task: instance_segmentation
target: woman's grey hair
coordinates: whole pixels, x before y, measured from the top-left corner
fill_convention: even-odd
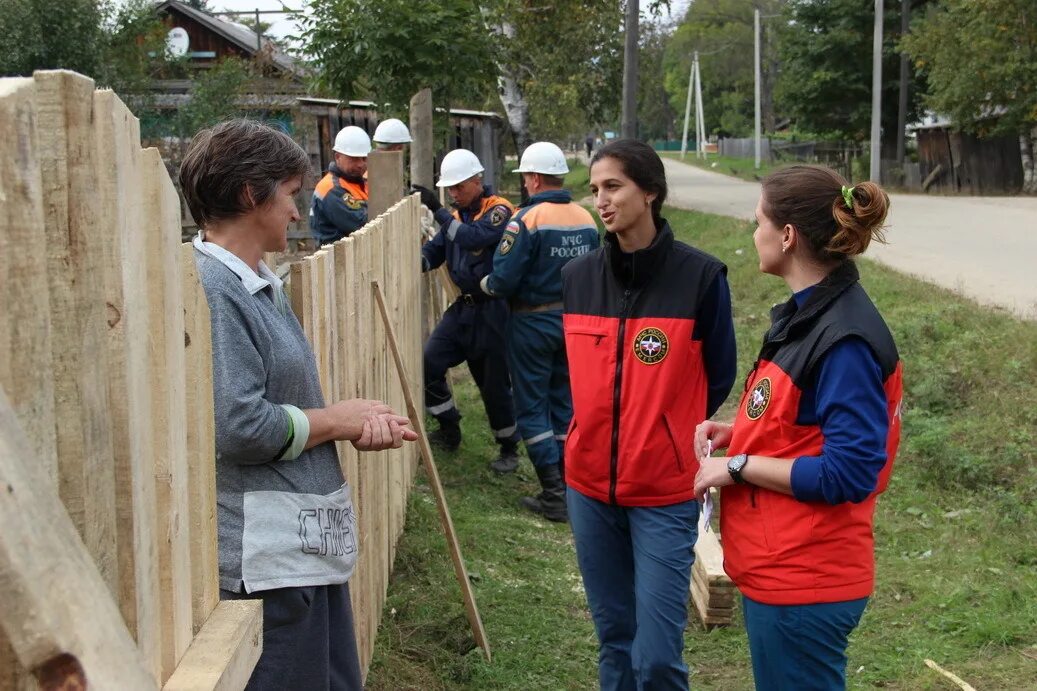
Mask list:
[[[234,119],[200,131],[192,139],[179,171],[179,180],[182,193],[197,224],[203,228],[213,222],[234,218],[264,204],[272,198],[281,182],[300,176],[304,178],[311,173],[309,158],[305,150],[285,133],[254,120]]]

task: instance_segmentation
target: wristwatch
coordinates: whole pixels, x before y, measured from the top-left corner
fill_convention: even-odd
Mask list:
[[[731,477],[736,484],[744,484],[745,482],[742,476],[742,472],[748,461],[748,455],[743,453],[730,458],[726,466]]]

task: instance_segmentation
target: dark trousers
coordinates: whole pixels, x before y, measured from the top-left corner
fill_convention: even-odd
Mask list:
[[[756,691],[839,691],[845,689],[846,650],[849,634],[857,627],[869,598],[841,602],[805,605],[769,605],[756,602],[743,596],[743,613],[749,641]]]
[[[246,687],[247,691],[279,691],[283,689],[295,689],[309,691],[362,691],[362,684],[348,584],[275,589],[249,594],[220,590],[221,599],[261,599],[263,603],[263,648],[261,656]]]
[[[525,444],[530,459],[534,466],[541,467],[559,463],[572,412],[569,376],[560,311],[534,313],[513,313],[508,326],[509,368],[514,380],[514,400],[517,416],[518,430]]]
[[[576,548],[578,562],[599,641],[599,684],[603,691],[688,689],[688,669],[683,660],[683,635],[687,620],[689,590],[699,509],[697,501],[657,507],[622,507],[599,502],[569,487],[567,494],[568,511]]]
[[[427,411],[443,424],[456,424],[461,417],[446,379],[447,370],[465,361],[480,391],[487,416],[497,442],[503,445],[516,445],[518,440],[507,359],[505,333],[508,317],[508,306],[498,298],[470,306],[459,300],[448,309],[426,343],[424,350],[425,403]]]

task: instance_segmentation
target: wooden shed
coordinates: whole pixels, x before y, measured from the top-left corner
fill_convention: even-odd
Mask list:
[[[937,193],[974,195],[999,195],[1019,193],[1023,186],[1024,176],[1019,138],[1015,136],[985,137],[981,138],[955,129],[949,121],[943,120],[930,125],[917,126],[912,129],[916,132],[921,180],[929,182],[924,190]]]

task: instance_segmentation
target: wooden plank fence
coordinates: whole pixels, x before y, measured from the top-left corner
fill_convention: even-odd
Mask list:
[[[95,90],[92,80],[70,72],[56,71],[0,81],[0,290],[0,535],[0,689],[50,688],[74,682],[107,689],[242,689],[261,652],[262,613],[259,601],[218,601],[213,406],[209,313],[189,245],[180,245],[180,202],[156,149],[140,149],[139,122],[111,91]],[[416,396],[421,394],[422,295],[434,292],[418,273],[421,202],[410,196],[357,233],[291,267],[292,302],[314,346],[327,398],[383,398],[402,411],[405,404],[370,289],[373,279],[385,286],[394,328],[401,337]],[[360,455],[348,444],[339,445],[343,469],[354,488],[361,533],[361,558],[351,585],[364,670],[369,663],[418,457],[416,447]]]

